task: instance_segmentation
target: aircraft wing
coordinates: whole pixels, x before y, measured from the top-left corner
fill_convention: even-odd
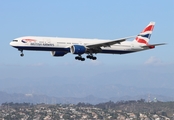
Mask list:
[[[122,42],[126,41],[128,39],[133,38],[136,36],[133,36],[129,37],[123,38],[112,40],[114,41],[111,41],[99,43],[87,45],[86,47],[96,49],[94,48],[106,47],[110,47],[112,45],[116,44],[120,44]]]

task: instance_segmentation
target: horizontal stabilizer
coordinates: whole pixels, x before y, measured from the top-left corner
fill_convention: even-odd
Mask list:
[[[157,46],[162,45],[166,45],[166,43],[161,43],[159,44],[153,44],[151,45]]]
[[[166,43],[160,43],[158,44],[150,44],[142,46],[140,47],[144,48],[148,48],[152,49],[156,47],[154,46],[166,45]]]

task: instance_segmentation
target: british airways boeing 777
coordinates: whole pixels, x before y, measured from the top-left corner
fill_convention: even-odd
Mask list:
[[[149,40],[153,30],[155,23],[156,22],[150,22],[144,29],[141,33],[134,37],[135,39],[132,41],[127,41],[127,39],[133,38],[131,37],[122,38],[114,40],[108,40],[90,39],[70,38],[47,37],[42,37],[30,36],[20,37],[13,40],[10,44],[12,46],[20,51],[21,51],[21,56],[24,56],[23,51],[26,50],[46,51],[50,51],[52,55],[57,57],[66,55],[67,53],[71,53],[77,55],[74,59],[83,61],[86,59],[82,57],[83,54],[87,54],[86,58],[94,60],[98,59],[92,54],[102,53],[111,54],[123,54],[136,52],[155,48],[155,46],[162,45],[166,44],[165,43],[155,44],[149,44]]]

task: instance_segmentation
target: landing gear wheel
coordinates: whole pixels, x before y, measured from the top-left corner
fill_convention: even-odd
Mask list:
[[[95,60],[98,58],[96,57],[94,57],[91,59]]]
[[[85,58],[81,58],[81,61],[85,61]]]
[[[78,60],[79,60],[79,56],[76,56],[75,59]]]
[[[89,54],[88,56],[87,54],[86,58],[90,58]]]
[[[25,55],[22,53],[19,55],[22,57]]]

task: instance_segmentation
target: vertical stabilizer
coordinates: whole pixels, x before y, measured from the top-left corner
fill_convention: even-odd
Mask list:
[[[151,36],[153,29],[155,25],[155,22],[150,22],[144,29],[140,34],[138,34],[134,41],[135,42],[136,42],[148,45],[149,40]]]

